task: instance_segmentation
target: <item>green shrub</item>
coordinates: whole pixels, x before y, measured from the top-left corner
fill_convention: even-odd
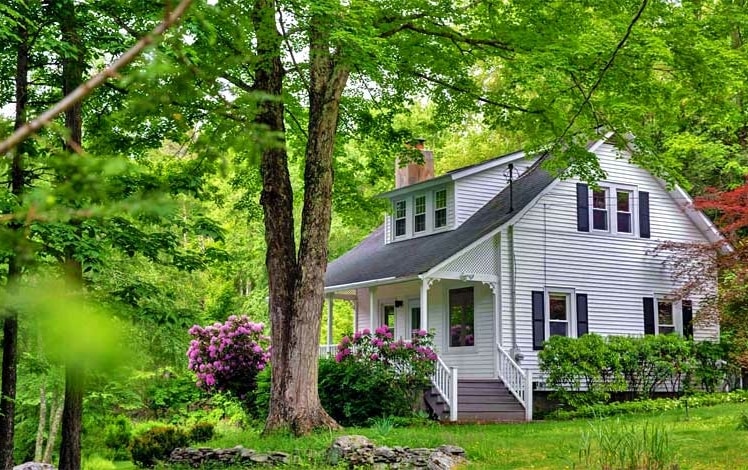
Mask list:
[[[319,367],[319,393],[321,402],[325,410],[343,426],[366,426],[370,419],[385,416],[412,416],[418,398],[423,390],[420,386],[415,390],[406,383],[400,382],[396,373],[381,363],[368,363],[353,361],[344,361],[339,363],[332,359],[321,359]]]
[[[694,379],[707,391],[713,391],[719,383],[724,382],[728,368],[725,361],[728,353],[727,346],[719,343],[695,342],[676,335],[648,335],[636,338],[632,337],[612,336],[605,338],[595,334],[588,334],[577,339],[555,336],[548,340],[539,354],[540,368],[546,375],[546,384],[555,391],[553,397],[572,409],[607,402],[612,392],[628,391],[631,398],[652,397],[655,392],[662,389],[674,395],[692,391]]]
[[[366,426],[371,418],[412,417],[421,404],[423,393],[430,385],[430,377],[433,372],[437,356],[433,349],[433,334],[419,329],[410,341],[396,340],[393,333],[388,326],[384,325],[372,332],[365,330],[357,332],[352,337],[346,336],[341,339],[335,359],[321,359],[319,371],[319,393],[323,408],[343,426]]]
[[[135,464],[141,467],[152,467],[159,461],[166,461],[174,449],[181,447],[185,447],[189,445],[189,439],[187,434],[182,430],[174,426],[159,426],[154,427],[135,437],[131,447],[132,458]]]
[[[710,406],[726,403],[739,403],[748,402],[748,391],[742,390],[728,393],[699,394],[683,397],[678,399],[672,398],[650,399],[602,404],[587,405],[574,410],[557,410],[545,415],[546,419],[564,420],[582,418],[590,418],[607,417],[621,415],[654,412],[662,412],[676,409],[695,408]]]
[[[728,359],[731,348],[731,344],[724,340],[719,342],[703,341],[694,343],[693,350],[695,362],[694,377],[705,391],[710,392],[716,392],[727,380],[729,375],[732,371]]]
[[[215,433],[215,428],[213,424],[208,422],[199,422],[189,429],[188,436],[190,443],[198,443],[205,442],[210,440],[214,437]]]
[[[112,453],[111,458],[114,460],[130,460],[131,457],[130,450],[133,435],[132,424],[127,417],[120,415],[104,428],[104,444]]]

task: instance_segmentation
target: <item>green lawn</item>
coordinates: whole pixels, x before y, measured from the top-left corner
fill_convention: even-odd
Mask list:
[[[257,450],[278,450],[307,454],[311,457],[320,454],[337,434],[362,434],[371,438],[380,445],[420,447],[433,447],[443,444],[455,444],[465,448],[470,462],[468,469],[545,469],[584,468],[579,461],[582,434],[592,428],[593,423],[589,419],[564,422],[535,422],[527,424],[483,425],[437,425],[414,428],[395,428],[383,433],[374,428],[348,429],[343,433],[322,433],[298,439],[288,436],[260,437],[257,431],[224,430],[221,436],[208,445],[218,447],[232,447],[239,444]],[[608,422],[624,425],[658,424],[670,432],[670,447],[675,453],[681,469],[748,469],[748,431],[737,430],[738,420],[742,413],[748,413],[748,404],[727,404],[691,410],[687,419],[682,409],[663,413],[609,418]]]

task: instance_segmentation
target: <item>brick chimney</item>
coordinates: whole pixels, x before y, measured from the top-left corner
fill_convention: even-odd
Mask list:
[[[434,171],[433,152],[429,150],[425,150],[424,143],[425,139],[416,139],[413,146],[421,152],[423,156],[423,163],[411,162],[401,167],[396,160],[395,179],[396,189],[421,182],[430,179],[434,177]]]

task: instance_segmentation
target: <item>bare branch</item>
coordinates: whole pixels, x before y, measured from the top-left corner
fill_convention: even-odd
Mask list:
[[[36,132],[50,123],[54,118],[82,100],[94,90],[112,77],[117,76],[118,70],[132,62],[146,47],[153,43],[177,22],[191,4],[193,0],[182,0],[151,33],[143,37],[131,48],[105,69],[74,90],[51,108],[35,119],[29,122],[15,132],[4,141],[0,143],[0,154],[5,154]]]

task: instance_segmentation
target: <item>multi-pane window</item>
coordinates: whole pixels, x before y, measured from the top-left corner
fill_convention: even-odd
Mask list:
[[[676,331],[673,302],[661,299],[657,299],[657,308],[658,328],[657,332],[660,334],[668,334]]]
[[[414,206],[414,232],[417,233],[422,232],[426,230],[426,195],[415,197]]]
[[[447,194],[446,190],[439,190],[434,192],[434,229],[443,227],[447,225]]]
[[[552,336],[556,335],[561,336],[570,336],[570,295],[563,293],[548,293],[549,323],[549,335]]]
[[[406,224],[407,220],[406,215],[406,209],[407,205],[405,200],[400,200],[395,203],[395,236],[404,236],[406,233]]]
[[[474,329],[474,291],[472,286],[467,288],[453,289],[449,291],[449,322],[450,334],[449,347],[457,347],[474,346],[475,342]]]
[[[629,191],[617,190],[616,195],[617,232],[622,233],[633,233],[632,220],[632,192]]]
[[[608,190],[605,188],[601,188],[592,191],[592,208],[593,230],[608,231],[608,217],[607,198]]]

